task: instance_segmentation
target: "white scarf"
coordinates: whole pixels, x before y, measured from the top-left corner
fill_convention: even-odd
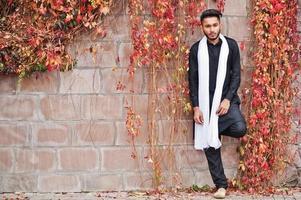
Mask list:
[[[203,150],[209,147],[213,147],[217,149],[221,147],[221,143],[219,139],[218,126],[218,119],[219,117],[216,113],[221,101],[223,86],[226,74],[227,66],[227,62],[229,51],[229,47],[227,42],[224,36],[220,33],[220,39],[222,40],[222,44],[219,57],[218,69],[217,71],[216,86],[213,99],[210,120],[209,117],[209,58],[207,42],[205,35],[199,43],[198,52],[198,71],[199,81],[198,92],[199,108],[203,115],[204,121],[203,125],[195,123],[195,143],[194,145],[195,149],[199,149]]]

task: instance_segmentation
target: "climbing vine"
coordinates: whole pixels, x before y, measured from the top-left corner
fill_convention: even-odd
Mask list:
[[[153,185],[157,188],[166,181],[163,177],[162,172],[162,160],[167,163],[171,180],[177,179],[172,175],[177,173],[174,165],[175,157],[173,147],[174,139],[179,132],[180,121],[183,117],[183,110],[188,112],[192,109],[187,98],[188,94],[186,76],[187,72],[189,47],[187,43],[187,36],[190,31],[199,24],[198,16],[206,6],[205,1],[193,0],[174,1],[172,0],[160,0],[148,1],[147,5],[143,4],[143,0],[129,0],[130,16],[132,31],[132,42],[134,50],[130,58],[130,65],[128,69],[130,77],[134,77],[136,71],[140,68],[144,68],[147,75],[148,99],[148,114],[147,118],[148,130],[148,142],[150,149],[148,153],[145,157],[153,170]],[[171,122],[170,129],[165,134],[169,135],[168,145],[165,156],[161,152],[163,151],[159,144],[158,124],[164,112],[168,112],[168,118]],[[166,85],[160,84],[160,80],[163,76],[166,81]],[[168,99],[168,107],[166,103],[162,103],[162,99]],[[136,124],[132,121],[127,121],[128,124]],[[134,114],[139,117],[139,112]],[[128,129],[131,136],[131,129]],[[150,13],[150,15],[145,15],[145,13]]]
[[[97,35],[104,36],[105,32],[101,26],[102,18],[109,13],[113,4],[111,0],[39,0],[35,1],[23,0],[0,0],[0,73],[8,74],[11,73],[16,74],[21,78],[36,71],[51,71],[56,69],[63,70],[71,69],[75,61],[66,51],[66,45],[73,40],[75,36],[84,31],[91,30]]]
[[[291,142],[292,135],[290,135],[291,121],[291,117],[294,110],[292,103],[294,97],[297,93],[297,88],[293,87],[297,72],[300,68],[298,61],[298,44],[299,38],[297,32],[297,0],[284,1],[266,0],[253,0],[252,24],[254,30],[255,48],[253,55],[254,71],[252,75],[252,82],[250,90],[249,112],[248,123],[248,133],[246,137],[242,139],[242,145],[240,152],[242,158],[239,167],[241,176],[240,181],[241,186],[247,188],[250,192],[263,190],[272,185],[272,177],[274,177],[285,168],[288,160],[287,147]]]

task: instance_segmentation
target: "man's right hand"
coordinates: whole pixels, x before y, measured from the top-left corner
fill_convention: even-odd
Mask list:
[[[203,117],[203,113],[200,111],[199,107],[195,107],[193,108],[194,112],[194,121],[199,124],[203,125],[204,121]]]

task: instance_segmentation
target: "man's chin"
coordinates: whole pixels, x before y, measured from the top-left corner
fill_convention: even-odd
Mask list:
[[[208,39],[214,41],[212,40],[216,40],[218,37],[218,35],[217,35],[213,37],[210,37],[209,35]]]

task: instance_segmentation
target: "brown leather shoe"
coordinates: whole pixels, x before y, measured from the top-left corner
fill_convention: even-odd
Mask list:
[[[213,197],[217,199],[224,199],[226,196],[226,189],[224,188],[220,188],[214,193]]]

